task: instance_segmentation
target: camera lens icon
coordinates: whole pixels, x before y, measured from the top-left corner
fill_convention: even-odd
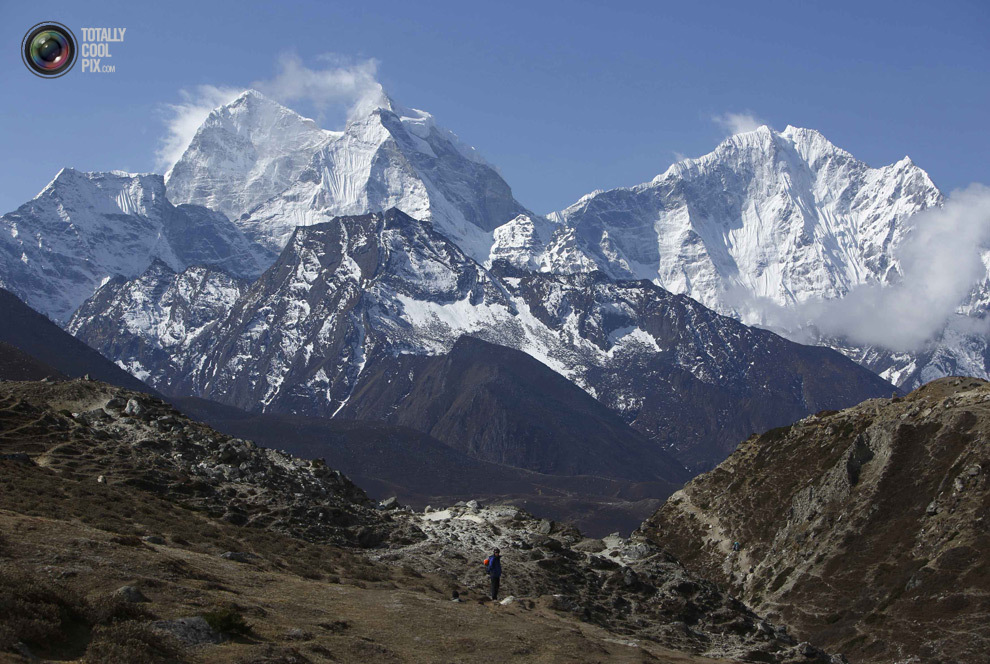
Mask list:
[[[35,74],[44,78],[55,78],[63,75],[69,71],[75,62],[77,53],[76,41],[71,31],[64,25],[54,22],[38,23],[28,31],[22,42],[22,58],[26,66]]]

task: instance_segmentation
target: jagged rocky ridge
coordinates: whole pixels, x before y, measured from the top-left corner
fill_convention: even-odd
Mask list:
[[[276,263],[236,300],[237,289],[202,289],[211,303],[202,307],[185,301],[179,311],[211,309],[216,293],[226,294],[228,312],[191,339],[174,346],[158,332],[172,327],[173,307],[148,303],[146,292],[175,293],[173,281],[186,279],[157,269],[143,277],[162,286],[111,282],[76,314],[68,327],[80,338],[129,367],[140,367],[155,387],[171,394],[192,394],[252,410],[332,416],[342,412],[389,419],[390,413],[349,401],[377,375],[395,374],[407,355],[444,355],[464,334],[526,352],[587,391],[640,432],[687,463],[704,467],[718,462],[745,436],[824,408],[841,407],[891,391],[890,385],[826,348],[804,347],[713,313],[688,297],[671,294],[647,281],[616,281],[600,273],[564,275],[526,272],[498,262],[488,271],[428,225],[394,210],[297,229]],[[155,355],[170,357],[165,366],[153,365]],[[397,412],[405,394],[394,394]]]
[[[753,607],[794,628],[797,635],[845,654],[856,662],[983,662],[990,640],[984,617],[990,604],[990,582],[986,573],[990,511],[990,383],[969,378],[943,378],[928,384],[901,399],[871,400],[841,412],[824,412],[747,440],[718,468],[693,480],[644,525],[639,534],[665,546],[693,571],[732,590]],[[741,551],[732,551],[732,542],[741,542]]]
[[[524,611],[546,606],[564,618],[593,622],[626,639],[650,641],[683,653],[776,663],[841,662],[810,645],[796,642],[785,630],[767,622],[711,584],[694,578],[671,556],[646,540],[625,540],[611,535],[603,540],[585,539],[577,531],[508,506],[481,507],[472,501],[446,509],[414,513],[391,501],[375,509],[356,486],[320,461],[308,461],[224,436],[185,418],[152,397],[88,380],[52,383],[8,382],[0,383],[0,448],[3,463],[19,464],[18,476],[32,469],[46,473],[46,487],[62,481],[107,484],[118,496],[146,492],[191,510],[188,518],[201,518],[242,528],[248,551],[223,554],[228,559],[247,566],[265,563],[249,551],[253,532],[271,532],[323,544],[363,547],[368,559],[421,575],[432,574],[476,597],[480,557],[495,544],[505,549],[505,590]],[[0,503],[29,504],[32,518],[57,519],[62,515],[43,513],[45,502],[0,494]],[[166,567],[170,581],[156,584],[156,597],[172,591],[172,571],[192,569],[174,561]],[[174,556],[177,547],[191,544],[174,535],[166,552]],[[144,547],[134,535],[117,540],[129,547]],[[165,546],[164,537],[146,537],[148,545]],[[219,579],[199,572],[198,579],[217,584]],[[19,487],[19,477],[8,484],[13,489]],[[102,548],[102,556],[112,555],[112,549]],[[132,501],[148,509],[147,501]]]
[[[182,361],[188,358],[192,343],[217,321],[225,316],[233,302],[248,290],[251,282],[233,276],[222,270],[207,266],[194,266],[177,273],[162,261],[155,260],[144,273],[131,280],[118,276],[110,280],[78,309],[66,326],[67,331],[83,339],[93,348],[106,349],[113,345],[114,353],[103,353],[138,378],[154,383],[161,381],[159,375],[170,375],[182,371]],[[102,321],[99,331],[84,336],[79,334],[85,320]],[[118,325],[130,334],[101,338],[95,335],[107,333]]]

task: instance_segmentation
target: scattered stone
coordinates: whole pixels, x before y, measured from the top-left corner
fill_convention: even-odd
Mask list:
[[[97,479],[97,482],[101,484],[105,484],[107,481],[105,476],[103,475],[99,475]]]
[[[161,545],[167,544],[164,538],[158,535],[149,535],[142,538],[143,541],[150,544]]]
[[[399,509],[401,506],[395,496],[393,496],[379,502],[378,508],[382,510],[388,510]]]
[[[513,596],[508,596],[499,602],[500,605],[506,606],[511,604],[515,602],[516,598]]]
[[[466,502],[466,507],[473,511],[477,511],[481,507],[480,503],[476,500],[471,500]]]
[[[122,411],[126,407],[127,403],[123,398],[119,397],[112,397],[107,403],[104,407],[104,410],[108,412],[113,411]]]
[[[308,640],[312,638],[311,634],[300,628],[290,628],[286,633],[286,638],[290,640]]]
[[[124,414],[140,418],[146,413],[146,409],[135,399],[131,398],[127,403],[124,410]]]
[[[137,588],[133,586],[124,586],[114,591],[113,596],[119,598],[128,603],[140,603],[149,601],[147,597]]]
[[[246,524],[249,518],[242,512],[232,510],[228,510],[222,517],[223,520],[234,525],[241,526]]]

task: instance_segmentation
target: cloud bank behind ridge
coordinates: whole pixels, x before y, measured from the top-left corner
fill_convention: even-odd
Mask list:
[[[866,283],[853,288],[841,299],[813,300],[785,307],[763,298],[754,298],[738,289],[727,294],[728,302],[749,322],[782,332],[795,341],[812,344],[824,337],[842,339],[859,346],[875,346],[898,352],[917,351],[936,338],[947,325],[977,333],[990,333],[990,320],[966,319],[956,314],[972,290],[987,278],[985,259],[990,259],[990,187],[974,184],[950,195],[943,207],[922,212],[909,219],[909,234],[896,252],[900,268],[900,279],[892,284]]]

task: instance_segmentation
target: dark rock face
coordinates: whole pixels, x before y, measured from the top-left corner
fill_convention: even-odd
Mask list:
[[[686,296],[676,296],[646,281],[615,281],[599,273],[562,275],[525,272],[499,262],[487,271],[429,226],[394,209],[378,214],[344,218],[296,230],[275,264],[242,295],[228,288],[225,310],[214,322],[190,327],[181,342],[164,342],[158,312],[169,307],[147,307],[155,292],[172,292],[185,275],[149,275],[147,285],[109,283],[74,316],[69,326],[80,338],[127,366],[142,366],[155,386],[169,394],[196,395],[250,410],[326,417],[362,409],[356,391],[400,366],[433,366],[433,357],[449,355],[460,337],[469,336],[526,352],[589,393],[651,441],[693,469],[709,468],[726,456],[742,438],[824,408],[840,408],[893,391],[890,385],[831,350],[801,346],[713,313]],[[512,458],[505,433],[509,423],[490,418],[489,428],[465,446],[487,458]],[[366,410],[383,414],[391,405],[383,401]],[[435,386],[414,389],[420,395],[440,393]],[[150,349],[168,348],[168,359]]]
[[[970,378],[943,378],[923,386],[902,399],[872,400],[842,412],[825,412],[747,440],[718,469],[697,478],[673,496],[639,533],[669,549],[692,570],[709,579],[729,586],[745,601],[818,645],[845,653],[858,662],[921,661],[983,661],[990,642],[983,615],[990,604],[990,580],[984,571],[990,540],[985,524],[990,517],[990,447],[990,383]]]
[[[382,420],[424,431],[453,447],[484,460],[550,474],[577,475],[597,475],[647,481],[662,480],[673,483],[686,481],[688,471],[580,388],[524,353],[464,336],[443,356],[389,356],[373,361],[362,376],[342,415],[356,419]]]
[[[608,362],[588,363],[583,378],[603,403],[694,471],[708,469],[726,457],[747,435],[785,424],[810,413],[853,405],[869,397],[890,396],[893,386],[829,349],[797,344],[769,332],[747,326],[712,312],[686,296],[674,295],[647,281],[612,281],[599,273],[565,276],[524,273],[504,265],[493,270],[514,285],[509,291],[527,303],[535,316],[560,333],[576,322],[582,336],[600,349],[611,351]],[[610,344],[618,336],[636,334],[637,329],[644,333],[649,345],[631,352]]]
[[[193,397],[173,400],[185,414],[231,436],[253,439],[261,445],[279,447],[304,458],[324,457],[376,499],[398,496],[400,502],[421,509],[428,505],[450,504],[475,498],[510,502],[554,519],[575,523],[582,531],[598,536],[617,531],[630,532],[659,507],[661,501],[682,486],[682,482],[657,480],[642,482],[592,475],[564,475],[544,474],[478,459],[417,430],[380,422],[331,419],[267,413],[251,413]]]
[[[7,380],[33,380],[48,376],[78,378],[86,376],[133,390],[153,392],[150,387],[127,372],[122,370],[92,348],[64,331],[47,318],[29,307],[8,291],[0,289],[0,343],[6,344],[0,369],[0,378]],[[23,373],[30,364],[30,371]]]

